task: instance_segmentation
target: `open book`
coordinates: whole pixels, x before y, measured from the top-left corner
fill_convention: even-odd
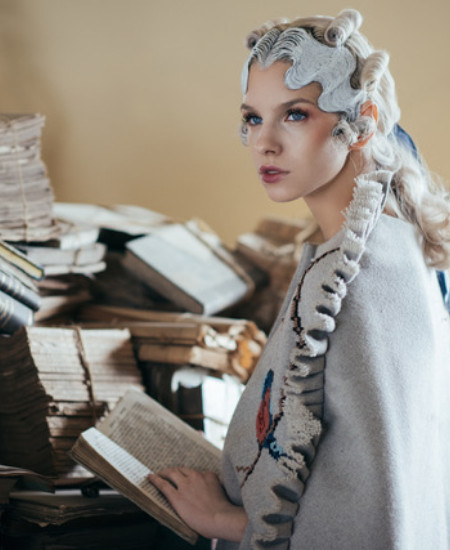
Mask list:
[[[91,471],[110,486],[128,498],[153,517],[193,545],[199,536],[178,515],[165,498],[147,479],[148,472],[156,472],[167,467],[185,466],[199,470],[220,471],[220,450],[206,440],[203,436],[147,395],[137,390],[129,390],[109,415],[95,427],[82,432],[70,453],[72,458]]]

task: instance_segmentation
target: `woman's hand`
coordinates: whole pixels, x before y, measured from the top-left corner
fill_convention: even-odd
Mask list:
[[[202,472],[180,467],[166,469],[156,474],[150,474],[148,478],[165,496],[182,519],[194,530],[206,538],[220,538],[236,542],[241,541],[247,522],[247,516],[243,508],[232,504],[228,499],[216,474],[212,472]]]

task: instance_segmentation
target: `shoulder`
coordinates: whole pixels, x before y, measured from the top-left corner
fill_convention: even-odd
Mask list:
[[[347,302],[351,305],[356,301],[360,303],[361,307],[380,309],[381,305],[386,312],[396,307],[398,313],[407,312],[414,316],[422,310],[427,309],[427,305],[433,301],[438,290],[437,278],[434,270],[428,267],[424,258],[417,231],[413,225],[405,221],[382,214],[367,241],[364,253],[361,258],[359,274],[348,288]]]
[[[392,277],[396,272],[405,273],[409,267],[413,266],[417,270],[428,271],[422,251],[417,230],[411,223],[385,214],[382,214],[368,239],[367,239],[365,252],[361,259],[361,268],[367,270],[377,270],[381,273],[387,273]]]

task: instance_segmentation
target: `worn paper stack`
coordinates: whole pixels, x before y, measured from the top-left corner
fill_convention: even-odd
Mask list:
[[[53,239],[46,242],[20,243],[17,246],[28,258],[44,268],[46,276],[58,276],[71,273],[88,274],[96,273],[105,269],[104,257],[106,252],[106,246],[96,241],[100,230],[92,225],[78,226],[63,220],[57,220],[61,229],[61,233],[57,239]]]
[[[21,491],[13,492],[3,522],[1,535],[2,547],[14,549],[45,549],[136,550],[147,550],[158,548],[170,548],[174,550],[182,550],[174,536],[147,514],[143,512],[132,502],[116,492],[108,489],[102,489],[96,498],[85,498],[78,489],[59,489],[53,494],[36,491]],[[187,542],[182,548],[188,548]]]
[[[54,222],[52,213],[53,195],[45,165],[41,159],[41,133],[45,120],[43,116],[36,114],[1,114],[0,119],[0,238],[9,241],[45,241],[59,235],[59,225]]]
[[[12,336],[0,338],[0,462],[31,469],[39,473],[67,477],[80,474],[79,470],[67,456],[67,451],[80,433],[113,407],[126,389],[133,386],[142,388],[140,372],[136,364],[129,332],[125,329],[88,330],[75,328],[26,327],[21,329]]]
[[[19,468],[0,464],[0,518],[7,505],[11,491],[25,488],[42,491],[53,491],[53,485],[50,479],[37,473],[27,469]]]
[[[216,371],[219,375],[223,373],[235,376],[243,382],[247,381],[254,369],[267,337],[253,322],[241,319],[205,316],[186,313],[174,313],[94,305],[87,305],[80,310],[80,317],[83,322],[112,323],[118,326],[124,326],[129,329],[139,361],[168,365],[188,365],[197,366]]]
[[[257,225],[253,231],[240,235],[237,240],[236,251],[241,254],[268,274],[269,284],[257,291],[251,301],[242,305],[237,313],[256,322],[264,331],[269,332],[277,315],[299,260],[303,245],[307,241],[315,241],[321,238],[316,222],[311,219],[288,219],[273,217],[264,217]]]

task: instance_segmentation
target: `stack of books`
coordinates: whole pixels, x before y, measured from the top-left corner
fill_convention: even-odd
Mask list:
[[[238,236],[235,251],[267,273],[269,282],[267,286],[257,290],[251,301],[239,307],[237,314],[252,320],[268,334],[277,316],[300,257],[303,245],[306,241],[317,242],[321,239],[320,231],[316,222],[311,219],[300,219],[292,220],[275,217],[264,217],[257,225],[253,231]]]
[[[302,245],[307,240],[314,240],[318,235],[318,226],[314,220],[289,220],[273,217],[268,217],[261,219],[254,231],[238,236],[236,249],[270,274],[271,282],[276,284],[281,290],[286,291],[301,254]]]
[[[81,308],[79,314],[86,326],[93,323],[103,326],[108,323],[127,328],[130,332],[136,355],[138,359],[147,393],[194,428],[202,431],[207,439],[221,449],[229,422],[247,381],[251,375],[266,343],[266,336],[252,321],[221,317],[210,317],[186,313],[182,314],[147,310],[140,310],[90,304]]]
[[[72,273],[87,274],[97,273],[104,270],[106,266],[104,260],[107,245],[97,242],[99,232],[98,228],[91,226],[80,227],[63,220],[57,220],[61,228],[61,233],[59,237],[45,242],[33,243],[18,243],[17,247],[32,261],[39,264],[44,268],[46,276],[59,276]]]
[[[22,489],[26,488],[35,490],[46,491],[53,491],[53,485],[50,479],[30,470],[0,464],[0,518],[9,501],[9,497],[12,490]]]
[[[1,114],[0,119],[0,238],[9,241],[44,241],[57,236],[60,230],[58,224],[54,221],[52,212],[53,202],[53,194],[47,174],[46,166],[41,159],[41,133],[45,121],[44,117],[38,114]]]
[[[45,276],[42,268],[30,260],[14,246],[0,240],[0,334],[12,334],[22,326],[33,324],[35,312],[41,307],[41,300],[36,281]]]
[[[255,367],[266,341],[266,336],[251,320],[206,316],[187,313],[177,313],[130,309],[90,304],[80,308],[79,317],[83,323],[93,322],[102,324],[111,323],[117,326],[124,326],[130,331],[137,358],[142,362],[172,365],[193,365],[216,371],[219,375],[223,373],[234,376],[244,382],[248,380]]]
[[[85,498],[78,489],[59,489],[53,494],[36,491],[21,491],[13,492],[1,528],[0,538],[5,549],[24,549],[109,550],[155,550],[163,548],[174,550],[185,550],[194,549],[192,545],[177,536],[135,505],[130,500],[110,489],[102,489],[96,498]],[[194,547],[198,550],[210,549],[211,542],[204,539]]]
[[[123,250],[125,243],[129,240],[147,234],[156,227],[171,222],[169,217],[149,209],[133,205],[119,205],[103,206],[95,204],[73,203],[55,202],[53,208],[55,216],[59,219],[63,219],[76,225],[84,225],[88,219],[90,224],[98,228],[100,232],[98,241],[107,244],[109,250]]]
[[[168,311],[175,311],[176,307],[168,300],[149,287],[135,274],[124,267],[123,262],[124,253],[116,250],[108,250],[105,258],[106,266],[105,270],[96,274],[92,281],[91,288],[95,303],[110,306]]]
[[[62,219],[57,219],[61,229],[61,234],[56,238],[45,242],[33,243],[17,243],[17,246],[27,259],[41,265],[45,272],[45,277],[37,284],[41,300],[39,311],[35,315],[35,321],[40,322],[57,318],[58,322],[69,321],[80,304],[92,300],[92,276],[106,269],[105,257],[107,250],[106,245],[97,241],[100,228],[86,224],[78,224]]]
[[[0,337],[0,463],[31,469],[41,474],[68,477],[87,475],[68,458],[67,452],[79,434],[112,408],[128,387],[143,387],[141,374],[137,366],[129,332],[125,329],[88,330],[75,328],[24,327],[9,337]]]

